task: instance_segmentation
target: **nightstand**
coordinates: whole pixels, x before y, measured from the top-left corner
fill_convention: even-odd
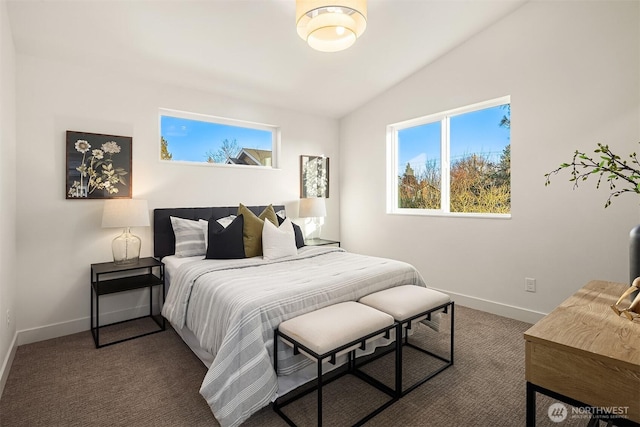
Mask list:
[[[117,265],[113,262],[91,264],[91,330],[96,347],[99,348],[155,333],[166,330],[165,320],[160,314],[153,316],[153,287],[160,287],[161,297],[160,309],[164,302],[165,289],[164,270],[164,264],[153,257],[141,258],[136,264],[125,264]],[[149,288],[149,314],[147,315],[104,325],[100,325],[100,315],[99,306],[100,296],[144,288]],[[100,329],[113,325],[142,319],[149,317],[159,326],[159,329],[106,343],[100,344]],[[94,323],[94,312],[95,314],[95,326]]]
[[[304,242],[306,246],[322,246],[331,245],[335,246],[340,247],[340,241],[328,240],[327,239],[313,238],[314,239],[309,239]]]

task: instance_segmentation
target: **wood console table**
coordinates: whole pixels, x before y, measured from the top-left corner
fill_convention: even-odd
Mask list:
[[[622,423],[629,420],[640,424],[640,320],[629,321],[625,316],[618,317],[610,308],[629,285],[602,281],[591,281],[523,334],[526,342],[527,427],[535,427],[535,394],[539,392],[578,407],[605,408],[627,408],[613,410],[621,415]]]

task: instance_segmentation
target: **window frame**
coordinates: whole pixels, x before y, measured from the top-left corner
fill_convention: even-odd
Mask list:
[[[399,122],[388,125],[386,130],[387,150],[387,214],[429,216],[463,217],[480,218],[511,219],[511,212],[505,213],[450,212],[450,173],[451,169],[450,146],[450,118],[460,115],[511,103],[511,95],[497,98],[433,114]],[[400,174],[398,168],[398,132],[405,129],[429,124],[441,122],[440,154],[441,174],[441,209],[398,208],[398,182]]]
[[[249,168],[256,169],[279,169],[280,159],[281,137],[281,131],[280,126],[243,120],[229,118],[166,108],[159,108],[158,119],[158,160],[163,163],[215,167]],[[162,116],[166,116],[216,124],[266,131],[271,132],[272,138],[272,144],[271,148],[272,158],[271,166],[259,165],[252,165],[217,163],[212,163],[205,161],[173,160],[167,160],[163,159],[161,154],[162,150],[160,142],[162,136]]]

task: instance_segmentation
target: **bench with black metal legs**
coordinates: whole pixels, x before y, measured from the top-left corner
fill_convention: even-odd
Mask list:
[[[274,340],[274,367],[278,373],[277,363],[278,341],[281,340],[293,347],[295,354],[302,353],[317,363],[317,386],[304,392],[292,392],[293,396],[286,395],[276,400],[273,405],[274,410],[291,426],[297,425],[280,409],[317,389],[317,424],[321,426],[323,417],[322,394],[323,386],[347,373],[351,373],[390,396],[389,400],[358,421],[353,425],[362,425],[396,401],[398,397],[398,392],[358,369],[355,362],[355,353],[357,349],[365,349],[367,343],[380,337],[392,338],[396,324],[392,316],[356,302],[351,301],[333,305],[295,317],[281,323],[275,331]],[[347,354],[347,368],[345,372],[326,381],[323,381],[323,362],[336,364],[336,357]],[[399,360],[400,342],[395,340],[396,361]]]
[[[396,379],[396,389],[399,397],[403,396],[413,390],[449,367],[453,365],[454,359],[454,303],[449,296],[441,292],[418,286],[406,285],[388,289],[367,295],[358,301],[363,304],[393,316],[397,324],[396,336],[401,337],[402,345],[400,346]],[[449,313],[450,321],[450,345],[448,358],[434,353],[409,342],[409,332],[416,323],[425,320],[430,321],[432,314],[440,312]],[[402,346],[408,346],[445,362],[445,364],[427,374],[409,387],[403,390],[402,379]]]

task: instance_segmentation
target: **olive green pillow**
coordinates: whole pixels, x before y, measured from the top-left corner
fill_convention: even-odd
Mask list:
[[[262,230],[264,225],[264,221],[268,220],[278,228],[278,222],[277,217],[272,205],[270,205],[262,211],[259,216],[257,216],[243,204],[240,204],[238,210],[238,215],[242,214],[244,218],[243,233],[243,240],[246,257],[262,256]]]

